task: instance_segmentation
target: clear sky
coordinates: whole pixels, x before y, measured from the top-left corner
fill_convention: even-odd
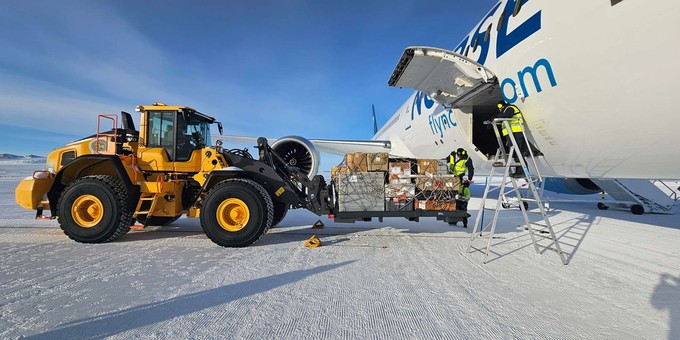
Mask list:
[[[405,47],[415,44],[453,49],[493,5],[495,0],[442,1],[420,0],[388,1],[322,1],[318,0],[268,1],[190,1],[158,0],[74,1],[2,0],[0,17],[0,153],[48,155],[49,151],[70,141],[95,133],[97,113],[118,113],[122,110],[132,113],[139,127],[134,106],[159,101],[172,105],[186,105],[213,116],[223,123],[226,134],[275,137],[292,134],[313,138],[346,139],[369,139],[372,135],[371,105],[375,104],[379,125],[383,124],[411,94],[411,90],[387,87],[387,81]]]

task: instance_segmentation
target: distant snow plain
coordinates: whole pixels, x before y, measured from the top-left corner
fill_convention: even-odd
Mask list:
[[[0,338],[73,339],[111,338],[160,339],[206,339],[217,338],[254,339],[516,339],[536,338],[583,339],[680,339],[680,221],[677,215],[634,215],[623,209],[598,210],[592,203],[554,203],[549,216],[570,263],[564,266],[555,252],[548,250],[535,251],[518,210],[502,211],[488,264],[482,264],[483,254],[477,251],[467,252],[471,230],[425,218],[417,223],[399,219],[342,225],[324,217],[325,229],[310,228],[320,218],[304,210],[293,211],[254,246],[234,249],[216,246],[203,234],[198,220],[183,218],[166,227],[131,232],[117,241],[104,244],[79,244],[65,237],[56,221],[35,221],[34,212],[21,209],[14,201],[14,189],[21,178],[28,176],[40,165],[0,162]],[[475,184],[470,209],[474,223],[484,186]],[[305,240],[316,233],[324,244],[317,249],[304,248]],[[474,246],[481,249],[487,244],[479,240]]]

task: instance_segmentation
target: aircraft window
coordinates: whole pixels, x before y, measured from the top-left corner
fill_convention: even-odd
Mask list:
[[[500,16],[497,25],[497,31],[501,31],[500,30],[504,24],[505,15],[505,11],[503,11]]]
[[[516,0],[516,1],[513,13],[513,17],[517,16],[517,15],[520,11],[523,4],[526,0]]]
[[[473,51],[474,52],[475,52],[478,46],[479,40],[479,35],[476,35],[474,42]]]
[[[469,44],[466,48],[464,55],[467,57],[468,55],[468,53],[470,48]]]
[[[482,41],[487,42],[489,39],[490,33],[492,28],[492,24],[489,24],[489,25],[486,31],[484,36],[484,40]]]

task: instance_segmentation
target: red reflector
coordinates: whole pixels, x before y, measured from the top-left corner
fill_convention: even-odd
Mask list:
[[[331,219],[335,218],[334,217],[334,215],[332,214],[328,214],[328,218]]]

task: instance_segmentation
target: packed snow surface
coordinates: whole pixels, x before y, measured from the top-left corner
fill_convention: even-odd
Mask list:
[[[0,338],[80,339],[104,337],[146,339],[220,338],[273,339],[406,339],[501,339],[516,338],[621,339],[680,338],[680,222],[677,215],[634,215],[623,209],[598,210],[593,203],[563,203],[551,205],[550,217],[569,262],[564,266],[554,251],[542,249],[537,253],[516,209],[502,211],[487,265],[481,252],[468,250],[471,230],[430,219],[410,223],[403,218],[343,225],[323,217],[325,229],[311,229],[318,217],[304,210],[293,211],[254,246],[233,249],[216,246],[203,234],[198,220],[183,218],[171,225],[130,232],[118,241],[104,244],[79,244],[64,236],[56,221],[35,221],[34,212],[21,209],[14,201],[14,189],[21,178],[29,176],[37,165],[4,164],[0,164]],[[474,185],[470,207],[472,227],[479,206],[483,185]],[[321,248],[304,248],[304,241],[315,233],[323,240]],[[487,246],[481,239],[474,248]]]

